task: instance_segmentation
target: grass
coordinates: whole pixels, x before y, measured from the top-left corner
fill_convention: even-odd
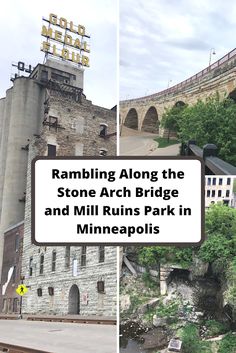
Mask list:
[[[159,137],[158,137],[153,140],[157,142],[158,142],[158,148],[163,148],[176,144],[177,144],[180,142],[176,139],[169,139],[169,142],[167,138]]]

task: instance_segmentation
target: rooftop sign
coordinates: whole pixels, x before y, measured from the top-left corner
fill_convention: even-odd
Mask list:
[[[79,24],[75,25],[73,22],[61,17],[60,18],[56,15],[51,13],[48,19],[43,18],[43,21],[47,22],[48,26],[43,24],[41,35],[47,40],[43,40],[41,50],[47,54],[72,62],[82,66],[89,67],[89,59],[88,54],[90,51],[88,40],[90,37],[86,32],[85,26]]]

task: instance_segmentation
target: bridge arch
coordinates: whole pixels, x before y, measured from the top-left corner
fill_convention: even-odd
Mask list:
[[[236,89],[235,89],[229,93],[228,98],[232,99],[236,104]]]
[[[155,133],[159,134],[159,125],[158,114],[156,109],[154,106],[150,106],[145,115],[141,125],[141,130],[146,132]]]
[[[78,286],[75,284],[73,284],[70,289],[69,294],[68,312],[68,314],[79,314],[80,312],[80,294]]]
[[[176,102],[174,106],[177,107],[183,107],[187,104],[180,100]]]
[[[128,112],[125,118],[124,122],[124,126],[125,126],[132,129],[138,130],[138,114],[136,109],[135,108],[131,108]]]

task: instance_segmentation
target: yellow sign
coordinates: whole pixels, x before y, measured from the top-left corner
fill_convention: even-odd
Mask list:
[[[22,296],[28,292],[28,288],[24,285],[22,284],[18,286],[16,290],[16,293]]]
[[[48,22],[48,27],[43,24],[41,35],[47,39],[47,41],[43,41],[42,45],[41,50],[46,53],[60,58],[66,60],[79,64],[83,66],[89,67],[89,57],[85,54],[90,52],[89,43],[83,38],[90,38],[86,33],[85,27],[80,24],[76,26],[72,21],[67,21],[64,17],[59,18],[54,14],[49,14],[49,20],[44,19],[44,21]],[[62,30],[58,30],[51,26],[60,27]],[[51,44],[51,40],[58,43],[56,44]]]

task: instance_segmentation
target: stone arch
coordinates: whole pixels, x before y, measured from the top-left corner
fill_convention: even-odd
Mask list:
[[[232,99],[236,104],[236,89],[235,89],[229,93],[228,98]]]
[[[138,130],[138,114],[135,108],[131,108],[128,112],[124,121],[124,126],[125,126],[132,129]]]
[[[80,312],[80,294],[78,286],[75,284],[73,284],[70,289],[69,293],[68,304],[68,314],[79,314]]]
[[[180,100],[181,101],[177,101],[174,106],[177,107],[183,107],[187,104],[185,103],[184,102]]]
[[[144,117],[141,128],[142,131],[153,133],[159,133],[159,125],[158,114],[156,108],[153,106],[151,106],[147,111]]]

